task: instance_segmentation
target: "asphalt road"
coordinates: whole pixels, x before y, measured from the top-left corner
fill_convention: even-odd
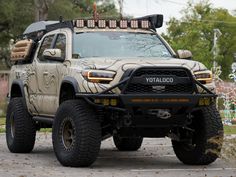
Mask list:
[[[208,166],[190,166],[184,165],[176,158],[172,149],[170,140],[168,138],[158,139],[145,139],[142,148],[136,152],[121,152],[117,151],[111,138],[105,141],[103,141],[99,157],[95,163],[90,168],[70,168],[61,166],[54,155],[51,139],[51,133],[41,133],[37,135],[35,147],[32,153],[28,154],[13,154],[8,151],[5,140],[5,135],[0,133],[0,177],[7,177],[12,176],[16,177],[37,176],[43,177],[50,176],[54,176],[58,177],[63,176],[92,177],[90,176],[103,177],[109,176],[128,177],[145,176],[150,177],[154,176],[169,177],[179,177],[190,176],[203,177],[207,176],[218,177],[222,176],[225,177],[236,177],[236,163],[231,161],[226,161],[219,159],[214,163]]]

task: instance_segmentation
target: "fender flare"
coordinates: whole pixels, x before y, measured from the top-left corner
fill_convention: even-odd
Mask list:
[[[24,99],[25,99],[24,85],[22,80],[18,79],[15,80],[14,79],[11,85],[10,100],[14,94],[12,92],[13,86],[15,85],[19,87],[20,89],[21,94]]]
[[[77,80],[75,78],[68,76],[67,76],[62,80],[60,88],[60,92],[61,94],[61,89],[63,84],[66,83],[72,85],[74,89],[75,93],[79,93],[81,91]]]

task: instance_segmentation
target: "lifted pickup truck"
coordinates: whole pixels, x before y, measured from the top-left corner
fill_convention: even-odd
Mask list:
[[[126,20],[108,20],[80,19],[69,21],[44,21],[31,24],[16,44],[11,54],[11,61],[15,63],[11,69],[9,91],[10,102],[8,107],[6,123],[6,137],[9,150],[14,153],[30,153],[34,147],[36,131],[41,128],[52,127],[52,135],[53,147],[57,158],[62,165],[75,167],[90,166],[96,159],[100,149],[101,141],[112,136],[117,149],[123,151],[135,151],[140,148],[144,137],[151,137],[155,138],[169,136],[172,140],[173,148],[179,160],[186,164],[205,165],[214,162],[219,156],[223,140],[223,128],[220,116],[215,104],[216,96],[214,92],[215,87],[212,78],[212,73],[201,63],[190,60],[192,52],[181,50],[175,53],[163,38],[156,33],[156,28],[162,27],[163,15],[152,15],[136,19]]]

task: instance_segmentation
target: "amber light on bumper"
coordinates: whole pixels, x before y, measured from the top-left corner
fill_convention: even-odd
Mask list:
[[[211,99],[209,98],[200,98],[199,101],[199,106],[209,106],[211,103]]]
[[[94,103],[99,104],[101,104],[105,106],[110,106],[108,105],[113,106],[117,106],[118,102],[118,100],[116,99],[95,99]]]

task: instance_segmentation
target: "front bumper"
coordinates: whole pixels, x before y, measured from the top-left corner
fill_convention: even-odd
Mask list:
[[[218,96],[214,94],[180,94],[182,95],[176,94],[167,94],[169,95],[157,94],[153,95],[145,94],[140,95],[136,94],[76,94],[76,98],[81,98],[85,100],[91,105],[97,107],[110,109],[120,111],[125,111],[128,109],[135,107],[154,108],[152,107],[159,108],[163,108],[184,107],[191,108],[205,106],[215,103],[215,98]],[[107,104],[96,103],[98,99],[99,100],[101,101],[106,100]],[[118,104],[114,106],[111,105],[112,100],[116,99],[114,100],[116,100]]]
[[[117,84],[107,89],[102,92],[95,94],[81,93],[77,93],[76,96],[77,98],[81,98],[87,101],[91,105],[97,107],[115,110],[120,111],[124,111],[124,112],[133,108],[159,108],[164,109],[162,108],[184,107],[189,110],[195,107],[207,106],[214,103],[217,95],[211,91],[199,82],[193,78],[191,72],[185,68],[177,67],[146,67],[142,67],[136,69],[128,76],[121,81]],[[182,71],[186,72],[187,77],[182,81],[180,77],[178,82],[182,83],[187,80],[190,84],[193,89],[191,93],[149,93],[131,93],[127,92],[129,85],[136,81],[140,82],[140,77],[137,77],[136,74],[146,69],[157,71],[163,70],[166,71],[170,70],[177,71]],[[117,94],[112,91],[116,88],[121,89],[121,93]],[[199,88],[201,88],[201,93],[199,93]]]

